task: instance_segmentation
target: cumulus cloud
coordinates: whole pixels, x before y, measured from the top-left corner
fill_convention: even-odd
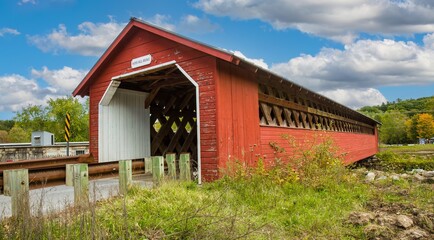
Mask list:
[[[181,18],[176,25],[170,15],[156,14],[150,18],[144,19],[144,20],[167,30],[188,33],[206,33],[213,32],[221,28],[219,25],[211,22],[208,18],[201,18],[195,15],[188,14],[182,17]]]
[[[219,25],[212,23],[209,19],[205,18],[201,18],[194,15],[187,15],[181,18],[180,29],[183,31],[187,32],[200,33],[204,33],[213,32],[219,29]]]
[[[357,100],[361,105],[374,104],[380,104],[386,100],[375,88],[382,86],[425,85],[434,84],[434,34],[426,34],[423,40],[424,45],[420,46],[411,41],[405,42],[385,39],[381,41],[371,40],[360,40],[346,46],[343,50],[324,48],[316,55],[302,55],[283,63],[273,64],[271,70],[301,85],[330,97],[350,106],[357,106]],[[365,101],[373,101],[372,104]]]
[[[262,68],[267,69],[268,69],[268,64],[262,58],[260,59],[255,59],[246,57],[242,52],[238,51],[229,51],[231,52],[236,56],[244,60],[254,64]]]
[[[36,105],[45,105],[48,99],[53,99],[70,95],[75,86],[80,82],[86,73],[86,71],[73,69],[69,67],[64,67],[61,69],[55,70],[51,70],[44,66],[41,70],[32,69],[32,78],[27,78],[23,76],[16,74],[0,76],[0,111],[18,111],[29,104]]]
[[[40,70],[32,69],[31,73],[34,78],[38,78],[42,79],[50,86],[54,89],[57,94],[64,95],[69,95],[76,87],[85,76],[88,72],[84,70],[78,70],[65,66],[61,69],[55,70],[50,70],[46,67],[44,67]]]
[[[406,42],[390,40],[375,41],[373,40],[360,40],[350,45],[346,45],[344,50],[340,50],[327,48],[322,49],[317,55],[302,55],[292,59],[285,63],[274,64],[271,69],[301,84],[318,91],[323,90],[329,90],[341,88],[364,88],[386,86],[409,85],[407,84],[417,85],[430,84],[434,83],[434,48],[432,48],[433,39],[433,35],[425,35],[425,46],[419,46],[413,42]]]
[[[32,79],[28,79],[20,75],[12,74],[14,75],[0,76],[0,111],[17,111],[21,109],[21,108],[30,104],[38,105],[42,104],[51,96],[55,93],[54,89],[50,88],[42,88],[38,85],[36,81]]]
[[[196,7],[210,14],[221,16],[227,16],[236,19],[259,19],[270,24],[277,29],[297,29],[304,32],[331,39],[348,44],[356,39],[361,32],[373,34],[390,35],[398,35],[420,33],[434,32],[434,2],[426,0],[361,0],[343,1],[339,0],[327,1],[318,1],[314,0],[298,1],[276,0],[272,1],[254,0],[200,0],[195,3]]]
[[[15,35],[19,35],[21,33],[15,29],[7,28],[1,28],[0,31],[0,37],[2,37],[7,34]]]
[[[379,90],[372,88],[360,88],[358,89],[338,89],[322,91],[319,91],[319,93],[329,98],[346,106],[354,109],[358,109],[364,106],[368,106],[379,105],[388,101],[382,94]]]
[[[168,15],[156,14],[152,17],[144,20],[158,26],[159,27],[166,29],[170,31],[174,31],[176,30],[176,26],[174,24],[170,23],[171,17]]]
[[[58,29],[54,29],[50,34],[42,36],[38,35],[28,37],[30,42],[40,49],[45,52],[54,52],[56,53],[60,50],[65,50],[71,53],[87,56],[100,56],[116,37],[124,27],[126,23],[118,23],[114,21],[111,21],[107,23],[100,23],[84,22],[79,25],[78,26],[79,33],[75,35],[68,32],[66,26],[62,24],[59,25]]]

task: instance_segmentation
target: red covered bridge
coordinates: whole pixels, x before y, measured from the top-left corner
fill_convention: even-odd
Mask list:
[[[377,125],[376,121],[342,105],[302,87],[272,72],[261,68],[230,53],[186,38],[133,18],[102,56],[75,90],[72,95],[90,96],[90,153],[100,162],[142,158],[146,156],[163,155],[170,152],[178,153],[190,151],[201,180],[210,180],[218,177],[220,167],[225,167],[227,159],[237,159],[249,162],[256,160],[260,155],[271,160],[275,153],[269,143],[276,143],[283,147],[291,148],[282,135],[290,136],[302,145],[308,142],[319,141],[317,135],[327,135],[339,146],[341,153],[345,153],[345,161],[349,163],[374,155],[378,149]]]

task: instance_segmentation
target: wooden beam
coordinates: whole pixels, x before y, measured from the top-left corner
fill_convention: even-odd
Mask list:
[[[283,107],[300,111],[307,113],[310,113],[329,118],[343,121],[349,123],[367,127],[370,128],[374,128],[373,126],[360,122],[344,117],[329,113],[313,108],[301,105],[300,104],[291,102],[271,96],[265,94],[259,93],[259,101],[263,103],[268,103],[273,105],[277,105]]]
[[[145,107],[146,109],[149,108],[149,107],[154,99],[158,93],[160,89],[161,88],[154,88],[148,96],[145,101]]]

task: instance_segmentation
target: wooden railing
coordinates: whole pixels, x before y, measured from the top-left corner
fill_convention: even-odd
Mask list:
[[[297,96],[296,94],[279,89],[275,87],[259,84],[259,113],[261,125],[295,128],[313,129],[344,132],[349,132],[369,134],[374,134],[374,126],[368,124],[351,118],[345,113],[333,108],[309,99],[305,97]]]

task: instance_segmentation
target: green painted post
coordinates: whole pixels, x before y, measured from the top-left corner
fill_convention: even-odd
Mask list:
[[[29,182],[28,169],[17,169],[13,170],[6,170],[3,172],[4,176],[4,196],[11,196],[12,215],[22,220],[30,216],[29,199]]]
[[[66,169],[65,167],[66,172],[66,176],[65,183],[66,186],[73,186],[73,169],[74,171],[73,165],[75,164],[66,164]]]
[[[168,175],[170,179],[175,180],[176,178],[176,163],[175,158],[176,160],[176,154],[174,153],[169,153],[171,154],[166,154],[166,160],[168,167]]]
[[[150,157],[145,157],[145,173],[150,173],[154,172],[152,170],[152,158]]]
[[[183,181],[191,181],[190,164],[190,154],[188,153],[181,153],[180,156],[179,166],[180,170],[180,180]]]
[[[164,158],[161,156],[153,156],[152,159],[153,178],[154,184],[159,185],[162,181],[164,177]]]
[[[128,191],[132,184],[132,161],[130,160],[120,160],[119,163],[119,193],[123,195],[126,195]]]
[[[86,204],[89,202],[89,184],[88,169],[88,165],[86,164],[74,164],[73,169],[73,174],[74,196],[74,200],[75,204],[81,205]]]

